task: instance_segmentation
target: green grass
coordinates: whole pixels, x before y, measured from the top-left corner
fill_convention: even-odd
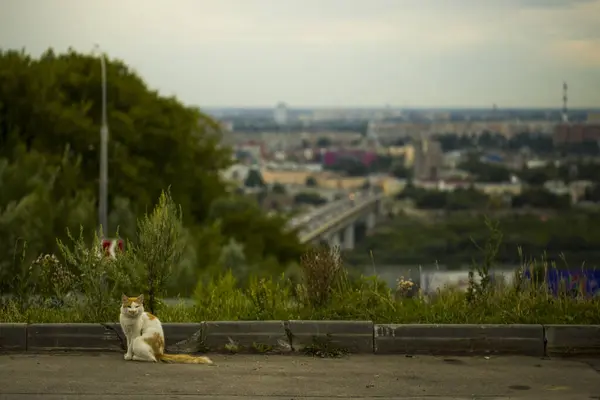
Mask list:
[[[481,261],[473,263],[468,290],[464,292],[447,288],[429,296],[413,293],[410,282],[400,280],[396,288],[390,288],[373,277],[350,278],[337,253],[327,248],[311,248],[300,260],[300,282],[284,277],[251,277],[246,281],[239,283],[231,272],[198,283],[194,295],[194,305],[166,305],[147,292],[148,299],[156,305],[152,311],[164,322],[184,322],[252,320],[371,320],[377,323],[498,324],[523,323],[552,324],[600,324],[600,297],[590,298],[586,293],[563,290],[557,295],[552,295],[544,281],[545,271],[557,266],[542,259],[540,263],[533,260],[523,261],[521,270],[517,271],[515,277],[522,277],[523,269],[529,269],[534,279],[530,281],[518,278],[510,285],[495,284],[489,277],[502,241],[502,234],[494,223],[487,221],[490,235],[486,242],[476,246],[481,252]],[[0,299],[0,322],[46,323],[51,322],[118,322],[121,293],[137,294],[139,289],[133,289],[134,279],[124,272],[135,257],[125,255],[115,260],[96,260],[91,252],[79,251],[84,256],[72,260],[87,273],[69,276],[68,280],[55,273],[63,268],[58,260],[44,258],[38,266],[44,274],[51,276],[49,285],[38,279],[37,286],[30,284],[31,267],[25,266],[20,284],[13,294],[13,300]],[[63,302],[61,306],[52,308],[47,301],[33,300],[32,292],[38,295],[49,293]],[[72,285],[94,295],[71,297],[67,294]],[[146,280],[138,278],[138,286]]]
[[[593,299],[582,296],[550,295],[543,284],[514,287],[492,287],[470,300],[466,293],[449,289],[439,291],[436,296],[403,298],[371,277],[352,282],[345,278],[332,285],[323,299],[310,298],[305,284],[295,286],[287,279],[255,279],[245,288],[238,288],[232,275],[227,274],[199,287],[196,292],[196,303],[193,307],[182,303],[172,306],[161,305],[156,312],[163,322],[197,322],[209,320],[285,320],[290,319],[371,320],[378,323],[462,323],[491,324],[526,323],[555,324],[600,324],[600,298]],[[0,321],[37,323],[58,322],[103,322],[118,321],[119,300],[115,298],[113,307],[91,313],[87,311],[83,303],[68,304],[58,308],[31,306],[21,310],[16,303],[8,302],[0,309]]]

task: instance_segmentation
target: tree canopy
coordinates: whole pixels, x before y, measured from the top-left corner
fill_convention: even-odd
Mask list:
[[[101,65],[98,57],[78,53],[73,50],[58,55],[50,49],[36,59],[22,51],[0,50],[0,237],[2,245],[0,259],[9,260],[9,252],[18,237],[27,241],[32,252],[53,252],[57,237],[63,237],[66,228],[78,230],[79,225],[91,233],[97,224],[97,200],[102,88]],[[219,124],[197,108],[184,105],[174,97],[166,97],[148,87],[141,77],[121,60],[107,59],[107,112],[109,128],[109,234],[134,232],[136,217],[151,209],[164,189],[169,188],[174,201],[181,206],[185,224],[196,233],[215,223],[213,212],[217,201],[246,201],[234,194],[220,172],[231,164],[231,150],[221,144]],[[235,238],[245,246],[244,240],[262,241],[270,245],[257,251],[263,256],[272,256],[284,262],[299,254],[300,246],[295,237],[284,232],[285,220],[267,217],[256,207],[242,214],[256,222],[250,229],[238,214],[219,216],[219,226],[225,236],[235,231]],[[204,242],[197,251],[209,251]]]
[[[151,206],[165,187],[170,186],[174,197],[182,206],[186,215],[202,221],[212,199],[225,194],[225,187],[218,172],[230,164],[230,150],[218,146],[218,125],[198,109],[184,106],[176,98],[162,96],[148,88],[141,78],[121,61],[110,59],[107,65],[107,106],[110,131],[109,152],[109,204],[117,196],[132,199],[132,208],[142,211]],[[20,156],[15,149],[40,152],[50,162],[60,160],[67,144],[71,154],[81,156],[79,187],[97,188],[99,164],[99,129],[102,110],[101,97],[101,68],[97,58],[70,51],[58,56],[50,49],[36,60],[22,52],[10,51],[0,53],[0,155],[12,162]]]
[[[345,260],[351,265],[363,266],[371,265],[373,257],[379,265],[420,265],[424,267],[434,266],[438,263],[450,267],[464,267],[481,258],[481,250],[490,233],[484,222],[484,216],[465,213],[457,213],[438,218],[431,217],[426,219],[406,216],[388,221],[374,233],[358,243],[354,250],[345,254]],[[496,261],[506,265],[523,265],[533,258],[547,263],[555,262],[558,268],[571,267],[580,269],[584,262],[586,268],[594,268],[598,266],[600,237],[599,215],[597,211],[589,212],[578,210],[561,211],[560,213],[550,213],[498,214],[492,219],[499,222],[499,228],[503,234],[503,238]]]

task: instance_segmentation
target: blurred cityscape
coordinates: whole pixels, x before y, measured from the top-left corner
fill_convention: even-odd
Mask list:
[[[554,207],[529,197],[533,185],[556,199],[566,199],[570,206],[591,209],[600,206],[600,192],[594,177],[578,168],[581,163],[595,165],[600,159],[600,110],[530,109],[501,110],[495,106],[488,109],[394,109],[389,106],[381,109],[295,109],[281,102],[272,109],[212,109],[206,110],[220,121],[223,129],[223,141],[234,149],[235,164],[223,173],[228,179],[237,182],[240,191],[255,197],[266,211],[305,215],[330,203],[355,196],[365,190],[376,188],[386,194],[401,198],[408,186],[434,193],[472,190],[486,195],[485,199],[492,199],[504,213],[529,213]],[[405,201],[393,203],[391,213],[422,214],[424,208],[438,213],[445,205],[415,205],[414,196],[405,196]],[[352,232],[352,244],[343,238],[334,239],[324,236],[330,243],[352,251],[360,238]],[[466,282],[467,272],[447,272],[438,287],[448,280]],[[419,281],[432,271],[418,273],[416,265],[404,269],[405,275]],[[389,282],[397,278],[399,266],[390,267]],[[549,170],[567,170],[567,175],[543,174]],[[479,208],[457,205],[455,210]],[[378,267],[380,275],[385,275],[385,267]],[[441,278],[429,277],[427,281],[435,281]],[[549,218],[542,212],[541,219]],[[373,231],[370,226],[365,235]]]
[[[256,192],[259,188],[253,177],[258,175],[267,186],[281,185],[292,195],[311,193],[329,201],[374,183],[389,191],[399,190],[410,178],[415,186],[449,191],[476,183],[477,187],[488,193],[519,194],[524,186],[518,172],[544,167],[549,163],[558,166],[573,160],[578,153],[592,160],[598,156],[600,143],[600,110],[571,110],[567,123],[561,110],[445,110],[335,109],[295,110],[280,102],[274,109],[212,109],[206,110],[220,120],[224,131],[223,142],[233,147],[236,162],[225,174],[247,192]],[[512,172],[504,180],[480,181],[475,174],[460,168],[475,149],[478,154],[478,162],[503,167]],[[553,193],[570,195],[573,203],[585,202],[585,190],[594,182],[576,179],[567,186],[564,182],[548,181],[543,185]],[[289,208],[293,204],[280,197],[277,202],[266,198],[263,206]],[[558,153],[548,150],[559,146],[572,148],[573,152]]]

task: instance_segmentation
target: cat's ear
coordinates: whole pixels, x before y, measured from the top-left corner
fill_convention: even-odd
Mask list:
[[[122,294],[122,303],[128,303],[128,296],[124,294]]]
[[[137,299],[139,303],[143,303],[144,299],[144,295],[142,294],[140,294],[137,298]]]

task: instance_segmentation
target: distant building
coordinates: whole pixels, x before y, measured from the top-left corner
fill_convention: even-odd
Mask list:
[[[377,150],[382,154],[394,157],[404,157],[404,166],[410,169],[413,165],[414,159],[415,148],[412,144],[408,144],[403,146],[389,146],[385,148]]]
[[[263,145],[264,144],[252,141],[248,141],[248,142],[234,146],[234,153],[235,157],[239,162],[243,163],[254,164],[260,163],[264,160],[265,150]]]
[[[236,182],[240,184],[244,182],[247,177],[251,167],[241,164],[234,164],[227,169],[221,172],[222,177],[227,180]]]
[[[367,166],[371,164],[378,157],[376,152],[361,150],[353,150],[347,149],[349,150],[328,151],[324,152],[323,159],[323,165],[330,166],[334,164],[339,160],[343,158],[352,158],[361,162]]]
[[[415,144],[414,163],[414,178],[418,180],[438,180],[440,170],[444,164],[443,154],[440,143],[436,141],[428,140],[420,140]]]
[[[553,141],[555,145],[580,143],[600,140],[600,123],[562,123],[556,125],[553,136]]]
[[[600,112],[591,112],[587,114],[587,120],[585,120],[589,123],[597,124],[600,123]]]
[[[220,121],[220,125],[222,130],[226,132],[233,132],[234,130],[234,123],[230,121]]]
[[[551,181],[546,181],[544,184],[544,188],[548,191],[556,195],[565,195],[570,193],[570,189],[569,188],[563,181],[557,180],[549,180]]]
[[[453,150],[455,151],[450,151],[444,154],[443,157],[443,161],[444,167],[448,168],[452,170],[457,168],[464,158],[464,152],[460,150]]]
[[[480,161],[484,163],[499,164],[504,163],[505,161],[504,157],[500,154],[494,153],[485,153],[487,154],[483,154],[480,158]]]
[[[278,103],[274,111],[274,121],[279,125],[286,125],[288,121],[288,111],[287,106],[285,103],[281,102],[279,103]]]
[[[579,181],[574,181],[569,184],[571,199],[572,203],[577,203],[581,201],[585,198],[586,191],[594,186],[594,182],[585,180],[577,180]]]
[[[392,143],[400,139],[412,138],[417,139],[423,139],[435,134],[477,135],[487,132],[497,133],[506,137],[510,137],[522,132],[545,134],[551,134],[554,127],[554,122],[542,120],[538,121],[519,121],[515,122],[505,121],[446,121],[436,118],[435,121],[428,120],[418,121],[402,121],[398,122],[388,121],[372,121],[368,127],[369,134],[376,134],[382,143]]]
[[[528,160],[525,164],[528,169],[544,168],[545,167],[549,165],[549,161],[545,160],[535,159],[531,160]]]

